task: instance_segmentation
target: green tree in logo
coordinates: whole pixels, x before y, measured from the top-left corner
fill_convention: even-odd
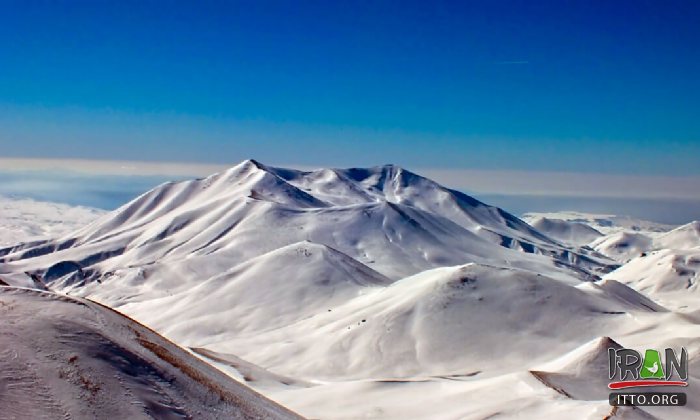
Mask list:
[[[663,379],[665,376],[663,368],[661,362],[660,357],[660,353],[656,350],[651,350],[647,349],[645,353],[644,359],[644,363],[640,371],[640,377],[643,379],[659,378]]]

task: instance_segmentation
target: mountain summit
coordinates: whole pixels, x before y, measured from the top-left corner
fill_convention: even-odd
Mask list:
[[[8,271],[34,274],[48,284],[61,287],[80,286],[128,269],[153,270],[153,264],[162,265],[168,262],[178,266],[204,260],[225,261],[228,268],[284,246],[303,241],[318,243],[339,251],[389,278],[398,279],[430,268],[474,262],[526,268],[534,264],[562,271],[576,271],[576,275],[592,279],[610,269],[610,262],[589,250],[568,247],[538,231],[511,214],[394,165],[362,169],[325,169],[306,171],[270,167],[254,160],[246,160],[228,170],[200,179],[162,184],[80,230],[57,240],[43,241],[0,250],[1,261]],[[206,275],[213,275],[217,272],[203,268]],[[526,252],[539,258],[525,258]]]

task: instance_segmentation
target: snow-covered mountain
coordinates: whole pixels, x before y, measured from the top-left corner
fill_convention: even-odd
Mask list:
[[[0,287],[0,311],[3,321],[0,327],[0,419],[44,419],[67,418],[75,419],[118,418],[140,419],[157,418],[298,419],[297,415],[233,380],[147,328],[122,315],[92,302],[51,293],[11,287]]]
[[[659,249],[691,249],[700,247],[700,221],[693,221],[693,222],[680,226],[655,238],[654,243],[654,248]]]
[[[695,254],[694,249],[700,247],[700,222],[696,221],[680,226],[674,226],[620,216],[600,215],[572,212],[561,212],[559,213],[529,213],[524,215],[523,219],[542,232],[565,243],[589,248],[622,264],[633,263],[618,272],[624,276],[631,272],[636,277],[639,267],[649,265],[636,258],[643,258],[655,251],[674,250],[661,253],[665,255],[676,250],[678,255]],[[644,277],[661,275],[658,269],[640,274]],[[660,262],[663,271],[674,265]]]
[[[668,414],[662,409],[618,409],[613,412],[595,384],[606,382],[601,376],[601,346],[615,342],[625,346],[684,345],[692,355],[700,351],[700,324],[691,311],[651,293],[657,279],[632,280],[640,271],[624,272],[645,257],[651,261],[664,249],[642,257],[646,250],[674,244],[689,253],[683,267],[693,265],[694,224],[678,229],[626,218],[576,214],[574,219],[550,215],[527,223],[508,213],[393,165],[364,169],[327,169],[303,171],[270,167],[255,161],[246,161],[228,170],[202,179],[161,185],[79,230],[51,239],[22,243],[0,250],[0,280],[7,284],[42,287],[99,301],[137,319],[230,375],[303,414],[315,418],[395,418],[418,417],[486,418],[490,416],[561,417],[574,411],[589,419],[613,414],[635,418]],[[652,262],[675,270],[680,266],[663,259]],[[700,407],[689,404],[682,415],[700,413]],[[634,246],[622,244],[637,234]]]
[[[161,185],[82,229],[60,239],[26,244],[0,250],[0,262],[6,263],[5,271],[37,274],[46,282],[64,288],[91,282],[128,269],[145,270],[151,265],[186,261],[187,267],[178,267],[178,271],[196,266],[201,281],[235,265],[291,244],[308,241],[330,247],[395,280],[431,268],[475,262],[566,273],[573,270],[591,279],[610,270],[614,263],[593,251],[563,246],[505,211],[482,203],[461,193],[444,188],[427,179],[391,165],[372,169],[324,170],[305,172],[267,167],[255,161],[246,161],[229,170],[204,179]]]
[[[618,269],[606,275],[606,278],[617,280],[633,287],[637,290],[661,300],[679,306],[687,306],[687,300],[677,294],[686,294],[690,292],[694,295],[700,291],[700,246],[689,249],[664,249],[652,251],[633,259]]]
[[[654,248],[654,238],[646,234],[626,231],[620,231],[618,232],[609,234],[591,242],[590,246],[600,253],[618,261],[625,263],[636,257],[641,255]]]
[[[587,245],[604,234],[585,223],[571,221],[560,219],[553,219],[537,216],[539,217],[531,217],[528,221],[534,228],[563,243],[579,246]]]
[[[700,277],[700,223],[695,221],[665,233],[655,234],[657,235],[625,232],[620,232],[609,235],[593,242],[591,246],[599,252],[626,264],[613,272],[608,274],[606,278],[618,279],[628,284],[635,284],[635,289],[654,295],[661,293],[683,290],[696,290]]]
[[[674,229],[676,226],[645,220],[635,218],[628,216],[605,214],[586,213],[574,211],[564,211],[560,212],[531,212],[523,214],[523,219],[529,223],[538,218],[542,217],[553,220],[559,220],[588,225],[605,235],[622,231],[648,233],[663,233]]]

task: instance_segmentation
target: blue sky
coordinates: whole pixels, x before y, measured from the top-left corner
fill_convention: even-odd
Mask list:
[[[0,1],[0,153],[7,157],[122,159],[232,163],[250,157],[274,164],[361,166],[391,162],[410,167],[539,170],[635,174],[697,175],[700,146],[700,3],[695,1],[475,1],[458,2],[226,1],[219,2],[135,1],[5,1]]]
[[[203,175],[252,157],[268,164],[294,167],[401,165],[517,213],[532,210],[582,210],[621,213],[676,223],[700,218],[700,57],[700,1],[512,1],[495,0],[449,2],[373,1],[42,1],[0,0],[0,193],[112,209],[164,180]]]

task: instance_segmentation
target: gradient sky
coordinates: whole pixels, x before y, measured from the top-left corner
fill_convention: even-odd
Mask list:
[[[564,171],[623,174],[700,175],[700,1],[464,1],[460,2],[344,1],[18,1],[0,0],[0,157],[28,157],[184,161],[231,163],[252,157],[267,163],[330,166],[364,166],[391,162],[410,167]]]

